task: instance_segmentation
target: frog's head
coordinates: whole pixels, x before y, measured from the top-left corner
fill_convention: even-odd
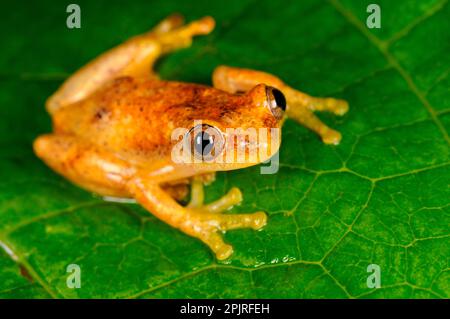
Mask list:
[[[244,94],[224,95],[222,99],[215,98],[217,107],[208,106],[208,113],[203,113],[202,120],[191,127],[185,138],[188,143],[192,153],[197,159],[201,159],[201,163],[196,163],[196,168],[202,171],[232,170],[258,164],[269,159],[278,151],[281,141],[281,126],[286,106],[286,99],[280,90],[263,84],[259,84]]]

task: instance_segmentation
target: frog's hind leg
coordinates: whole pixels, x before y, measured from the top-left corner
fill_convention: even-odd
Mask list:
[[[80,69],[67,79],[63,84],[46,102],[46,107],[49,112],[53,113],[60,108],[77,102],[85,98],[103,86],[108,82],[118,77],[126,76],[139,77],[143,76],[152,77],[158,76],[151,70],[155,62],[160,56],[181,48],[189,47],[192,42],[192,38],[197,35],[204,35],[210,33],[214,27],[214,20],[210,17],[206,17],[183,26],[183,19],[178,15],[174,15],[167,18],[160,23],[153,29],[146,33],[134,37],[99,56]]]
[[[328,111],[340,116],[344,114],[348,111],[348,103],[343,100],[331,98],[319,98],[310,96],[287,85],[277,77],[268,73],[253,70],[229,67],[225,66],[218,66],[213,73],[213,83],[215,87],[231,93],[242,92],[246,92],[256,85],[260,83],[275,87],[283,92],[287,101],[287,116],[291,118],[320,135],[324,143],[331,144],[338,144],[341,139],[341,134],[330,128],[319,119],[313,112],[316,111]]]
[[[68,179],[82,187],[100,195],[103,195],[106,200],[113,201],[129,201],[130,194],[126,191],[125,182],[130,176],[134,170],[129,167],[127,163],[115,157],[108,153],[102,152],[95,147],[72,136],[60,134],[49,134],[39,136],[34,142],[33,147],[36,154],[41,159],[54,170]],[[183,200],[187,195],[189,191],[189,179],[178,181],[174,183],[168,183],[161,185],[162,189],[167,192],[170,196],[179,201]]]
[[[126,188],[126,181],[130,178],[134,170],[127,163],[112,155],[97,149],[97,148],[89,143],[84,142],[73,136],[60,134],[49,134],[40,136],[34,141],[33,146],[35,154],[45,162],[48,166],[74,183],[97,194],[104,196],[122,198],[129,198],[130,196]]]

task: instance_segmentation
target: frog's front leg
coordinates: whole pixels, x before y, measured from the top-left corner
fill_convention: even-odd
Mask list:
[[[67,79],[59,89],[47,100],[46,105],[47,110],[52,113],[62,107],[79,101],[85,98],[104,85],[109,81],[122,76],[131,76],[135,77],[144,76],[151,77],[149,76],[158,77],[151,70],[156,60],[162,55],[178,49],[188,47],[192,42],[192,38],[197,35],[204,35],[209,33],[213,30],[215,23],[211,17],[206,17],[183,26],[183,18],[178,15],[171,15],[160,23],[153,29],[146,33],[134,37],[116,47],[109,50],[96,58],[80,69]]]
[[[128,189],[135,199],[158,218],[189,235],[198,238],[211,248],[219,260],[226,259],[232,254],[233,250],[232,246],[223,241],[222,235],[225,231],[240,228],[251,228],[256,230],[261,228],[266,224],[267,218],[265,212],[258,212],[250,214],[223,214],[223,212],[241,201],[242,197],[238,189],[232,188],[229,193],[217,201],[207,205],[203,205],[203,198],[202,191],[198,186],[201,181],[194,181],[193,193],[191,203],[186,207],[181,206],[155,183],[143,177],[138,177],[131,180],[128,185]]]
[[[53,134],[39,136],[35,141],[33,146],[36,154],[56,171],[81,187],[102,195],[118,197],[133,197],[150,212],[161,220],[191,236],[198,238],[208,245],[220,260],[225,259],[231,255],[233,247],[223,242],[222,233],[228,230],[239,228],[248,228],[259,229],[266,224],[266,215],[262,212],[250,214],[221,214],[226,210],[241,201],[242,197],[239,191],[234,188],[222,198],[208,205],[203,205],[202,186],[198,187],[205,179],[195,179],[191,205],[184,207],[177,203],[163,187],[169,187],[169,184],[160,184],[149,178],[145,177],[146,173],[139,170],[120,158],[74,136]]]
[[[231,93],[244,92],[249,90],[259,83],[263,83],[276,88],[283,92],[287,101],[287,116],[295,120],[320,135],[324,143],[331,144],[338,144],[341,139],[341,134],[330,128],[319,119],[312,111],[328,111],[340,116],[344,114],[348,111],[348,103],[343,100],[331,98],[320,98],[310,96],[285,84],[282,80],[275,76],[264,72],[246,69],[223,66],[218,66],[213,73],[213,83],[215,87]]]

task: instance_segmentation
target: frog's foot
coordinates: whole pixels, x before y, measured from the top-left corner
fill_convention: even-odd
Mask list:
[[[263,212],[258,212],[251,214],[223,214],[223,212],[232,206],[240,202],[242,198],[240,191],[234,188],[226,195],[217,201],[207,205],[203,205],[202,195],[194,195],[193,198],[198,197],[196,203],[191,202],[191,205],[187,207],[182,207],[165,191],[157,184],[145,177],[138,176],[128,181],[127,188],[128,192],[141,204],[161,220],[191,236],[198,238],[210,247],[216,255],[217,259],[222,260],[227,258],[232,254],[233,250],[231,246],[223,241],[222,234],[229,230],[241,228],[251,228],[257,230],[263,227],[267,221],[267,215]]]
[[[242,228],[252,228],[257,230],[263,227],[266,223],[267,217],[264,212],[258,212],[251,214],[221,214],[233,206],[239,204],[242,200],[242,195],[239,189],[234,187],[228,193],[218,200],[206,205],[203,204],[204,198],[203,185],[203,181],[195,178],[192,182],[191,196],[191,200],[187,207],[189,213],[187,218],[185,219],[183,227],[186,232],[200,239],[214,251],[218,260],[223,260],[227,258],[232,254],[233,250],[231,245],[224,243],[221,234],[228,230]]]
[[[157,25],[151,30],[147,33],[150,35],[151,34],[155,34],[157,35],[169,32],[183,25],[184,23],[184,18],[181,14],[177,13],[176,13],[169,16],[164,19]]]
[[[313,111],[327,111],[339,116],[343,116],[349,110],[349,106],[347,101],[339,99],[331,98],[323,98],[311,97],[309,102],[307,105],[308,108]]]
[[[267,215],[263,212],[257,212],[249,214],[223,214],[216,211],[210,211],[206,205],[201,207],[191,208],[187,208],[188,215],[186,215],[180,228],[189,235],[196,237],[202,241],[212,249],[218,260],[223,260],[228,258],[233,252],[233,247],[223,241],[222,234],[228,230],[244,228],[251,228],[255,230],[261,229],[267,223]]]
[[[286,88],[286,95],[288,100],[287,115],[293,119],[317,133],[321,138],[324,143],[338,145],[341,139],[341,134],[337,131],[329,127],[318,118],[313,112],[316,111],[323,111],[330,112],[336,115],[341,116],[345,114],[348,111],[349,107],[347,102],[343,100],[332,98],[319,98],[310,96],[304,93],[291,88]]]
[[[309,106],[313,111],[327,111],[332,113],[338,116],[343,116],[349,110],[349,106],[347,101],[339,99],[331,98],[318,98],[312,97]],[[341,134],[334,130],[329,128],[323,124],[324,131],[320,134],[324,143],[338,145],[341,139]]]
[[[158,42],[161,44],[162,53],[167,53],[178,49],[183,48],[189,47],[192,43],[192,37],[199,35],[207,35],[214,29],[215,25],[215,20],[211,17],[208,16],[192,22],[186,25],[171,29],[169,32],[163,33],[162,32],[158,38]]]

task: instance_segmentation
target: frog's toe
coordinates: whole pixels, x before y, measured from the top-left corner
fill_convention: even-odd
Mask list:
[[[204,241],[214,252],[218,260],[224,260],[231,256],[233,252],[233,247],[223,242],[222,236],[219,232],[225,232],[229,230],[245,228],[251,228],[255,230],[258,230],[265,226],[267,222],[267,215],[263,212],[255,212],[257,213],[245,214],[215,214],[214,217],[209,220],[209,225],[216,225],[218,231],[212,232],[209,239]]]
[[[187,30],[193,35],[205,35],[211,33],[215,26],[215,20],[211,17],[209,15],[198,20],[191,22],[188,26]]]
[[[245,228],[251,228],[255,230],[261,229],[267,222],[267,215],[263,212],[259,212],[248,214],[212,214],[207,211],[201,212],[200,209],[190,210],[189,217],[186,219],[184,224],[185,232],[193,236],[198,238],[211,248],[210,249],[215,253],[217,260],[223,260],[232,255],[233,247],[223,241],[222,234],[229,230]]]
[[[233,247],[230,245],[225,243],[221,235],[217,233],[212,233],[210,234],[202,240],[209,246],[216,256],[217,260],[224,260],[228,258],[232,255],[233,251]]]
[[[184,23],[184,18],[181,14],[177,13],[174,13],[163,20],[151,30],[151,32],[157,34],[161,34],[166,33],[175,29],[183,25]]]
[[[334,111],[333,111],[335,115],[341,116],[347,113],[349,109],[349,105],[347,101],[339,99],[334,99],[335,102]]]
[[[342,135],[337,131],[330,129],[328,129],[325,133],[321,134],[322,136],[322,141],[326,144],[334,145],[338,145],[340,142],[342,138]]]
[[[230,189],[228,193],[216,201],[213,202],[203,207],[207,212],[212,213],[221,213],[232,208],[232,207],[241,203],[242,199],[242,194],[239,188],[234,187]]]
[[[223,231],[242,228],[251,228],[255,230],[258,230],[265,226],[267,222],[267,215],[263,212],[256,212],[249,214],[224,214],[220,215],[221,219],[220,224],[220,229]]]

